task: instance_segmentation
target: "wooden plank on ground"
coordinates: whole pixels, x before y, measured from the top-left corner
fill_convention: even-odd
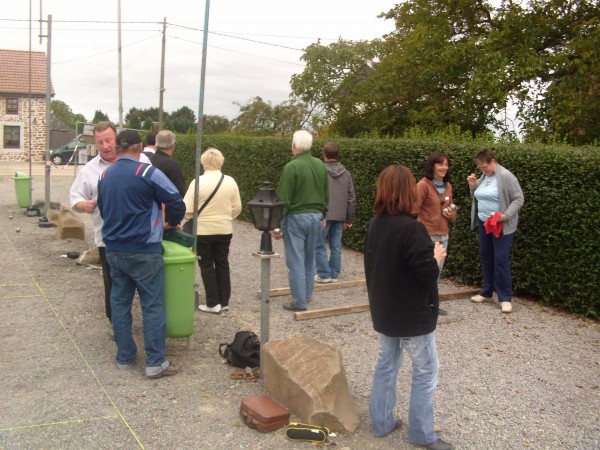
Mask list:
[[[355,313],[369,311],[369,303],[363,304],[342,306],[311,310],[307,311],[295,312],[294,316],[296,320],[303,320]],[[440,294],[440,301],[444,301],[448,300],[468,297],[479,293],[480,289],[466,289],[468,290],[457,291]]]
[[[304,320],[331,316],[355,313],[367,311],[369,310],[369,304],[359,304],[358,305],[354,305],[335,307],[311,310],[306,311],[296,312],[294,314],[296,320]]]
[[[474,295],[479,294],[480,289],[465,289],[465,290],[442,293],[439,294],[440,300],[441,301],[454,299],[470,297]]]
[[[335,283],[315,283],[314,290],[316,292],[329,290],[349,288],[365,286],[367,281],[363,279],[361,280],[343,281]],[[269,290],[270,297],[274,297],[281,296],[290,295],[290,290],[288,286],[284,288],[274,288]],[[257,295],[261,296],[261,291],[259,290]]]

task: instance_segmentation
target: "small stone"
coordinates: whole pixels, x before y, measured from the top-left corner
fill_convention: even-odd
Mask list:
[[[20,228],[16,228],[16,232],[19,233],[20,232]]]
[[[10,214],[9,219],[13,219],[13,215],[11,215]]]

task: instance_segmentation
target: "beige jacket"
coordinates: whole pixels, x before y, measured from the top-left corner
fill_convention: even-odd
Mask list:
[[[241,201],[239,191],[237,184],[233,178],[226,175],[218,190],[215,195],[204,209],[198,219],[196,235],[221,235],[232,234],[233,229],[232,222],[241,212]],[[220,170],[209,170],[199,177],[199,199],[198,210],[214,190],[220,179],[222,174]],[[193,220],[194,207],[195,179],[190,184],[184,198],[186,209],[185,220]]]

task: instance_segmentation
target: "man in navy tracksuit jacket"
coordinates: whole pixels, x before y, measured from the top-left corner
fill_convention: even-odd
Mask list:
[[[137,131],[125,130],[117,136],[117,154],[119,159],[102,173],[98,183],[98,195],[97,204],[103,220],[102,234],[113,283],[110,299],[112,310],[112,322],[117,349],[116,361],[119,369],[126,369],[133,365],[138,349],[132,336],[132,325],[131,308],[136,287],[139,293],[143,322],[144,345],[146,356],[146,375],[152,378],[173,375],[180,370],[180,364],[170,363],[165,359],[166,319],[164,300],[164,265],[161,245],[163,230],[162,204],[166,204],[165,228],[175,228],[185,215],[185,205],[177,189],[161,171],[147,164],[140,163],[138,159],[142,149],[141,139]]]

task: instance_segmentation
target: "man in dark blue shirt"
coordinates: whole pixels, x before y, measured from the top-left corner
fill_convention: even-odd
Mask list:
[[[126,369],[132,366],[136,358],[137,348],[132,335],[132,325],[131,308],[136,287],[139,293],[143,322],[144,347],[146,354],[146,376],[154,379],[179,373],[181,366],[165,360],[166,320],[164,301],[164,264],[161,245],[163,230],[162,203],[167,206],[164,228],[176,228],[185,214],[185,206],[181,196],[170,180],[159,170],[138,160],[142,147],[140,135],[131,129],[120,132],[116,139],[118,160],[103,172],[98,182],[98,195],[97,204],[103,220],[102,234],[113,283],[110,298],[112,310],[112,321],[117,350],[116,361],[119,369]]]

